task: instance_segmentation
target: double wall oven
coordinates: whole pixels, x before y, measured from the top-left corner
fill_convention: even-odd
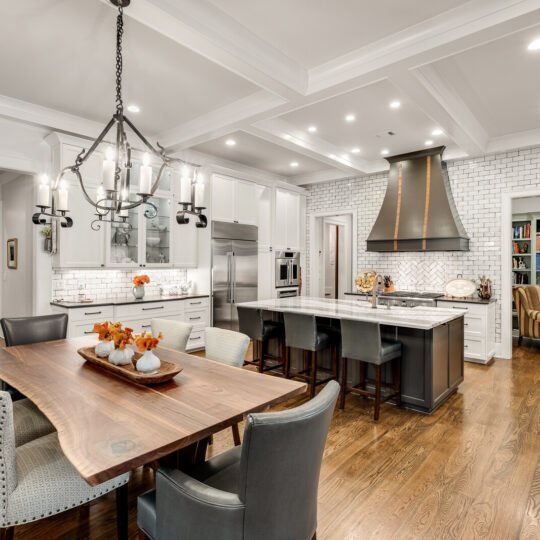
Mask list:
[[[299,267],[300,269],[300,253],[292,251],[276,251],[275,268],[275,277],[276,281],[275,286],[276,288],[289,287],[298,287],[300,274]]]

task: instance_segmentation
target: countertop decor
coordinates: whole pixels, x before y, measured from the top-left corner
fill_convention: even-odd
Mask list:
[[[355,279],[355,284],[358,291],[363,292],[370,292],[373,288],[375,280],[377,273],[373,270],[364,270],[357,275]]]
[[[445,285],[444,291],[448,297],[465,298],[471,296],[475,293],[476,289],[476,285],[473,281],[466,279],[461,278],[457,278],[450,281]]]

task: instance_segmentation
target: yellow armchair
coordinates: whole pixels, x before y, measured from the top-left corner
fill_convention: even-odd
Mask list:
[[[528,285],[513,288],[513,295],[518,317],[518,323],[519,333],[518,344],[521,344],[523,337],[534,338],[540,339],[540,286]]]

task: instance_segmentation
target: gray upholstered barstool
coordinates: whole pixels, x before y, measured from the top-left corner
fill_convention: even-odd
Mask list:
[[[392,341],[385,341],[381,339],[380,325],[376,323],[350,320],[341,320],[342,365],[341,382],[340,409],[344,409],[346,393],[351,392],[375,398],[374,421],[378,422],[381,402],[381,386],[393,388],[394,392],[384,397],[383,401],[396,397],[396,405],[400,406],[401,392],[401,364],[402,346],[400,342]],[[347,387],[347,363],[349,359],[360,361],[360,383],[353,387]],[[381,366],[387,362],[393,360],[393,385],[382,383],[381,378]],[[366,378],[365,373],[365,363],[375,365],[375,380]],[[371,392],[366,389],[366,383],[374,384],[376,392]]]
[[[284,326],[280,322],[264,320],[262,309],[258,309],[243,307],[238,307],[239,331],[249,336],[253,341],[253,361],[246,360],[244,364],[249,364],[256,365],[261,373],[265,371],[272,370],[284,366],[285,351]],[[268,354],[268,344],[270,340],[275,338],[280,341],[281,357],[276,357]],[[281,363],[266,367],[264,361],[268,359],[281,360]],[[255,357],[255,348],[257,348],[257,357]]]
[[[339,342],[339,334],[329,327],[317,327],[316,316],[285,312],[284,316],[286,349],[285,354],[285,374],[286,378],[295,377],[300,378],[310,383],[310,397],[314,396],[316,386],[338,378],[337,367],[337,349]],[[290,372],[290,348],[302,349],[304,353],[304,369],[295,373]],[[332,348],[332,370],[318,368],[316,356],[317,351]],[[330,373],[329,377],[317,381],[317,370]],[[308,358],[311,351],[311,359]]]

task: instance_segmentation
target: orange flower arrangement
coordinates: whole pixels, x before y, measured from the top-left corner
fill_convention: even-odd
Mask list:
[[[93,332],[98,334],[99,341],[113,341],[113,335],[117,330],[122,328],[121,322],[117,322],[113,324],[106,321],[103,323],[95,323],[93,330]]]
[[[163,337],[161,331],[157,337],[153,337],[152,334],[148,334],[145,332],[143,332],[135,337],[135,343],[139,351],[142,352],[149,350],[155,349],[158,345],[160,340],[164,338]]]
[[[123,329],[121,325],[112,332],[112,339],[114,342],[116,349],[120,350],[124,350],[127,345],[133,343],[133,329],[127,327]]]
[[[149,284],[150,282],[150,278],[146,275],[138,275],[133,278],[133,284],[137,287],[141,286],[143,284]]]

